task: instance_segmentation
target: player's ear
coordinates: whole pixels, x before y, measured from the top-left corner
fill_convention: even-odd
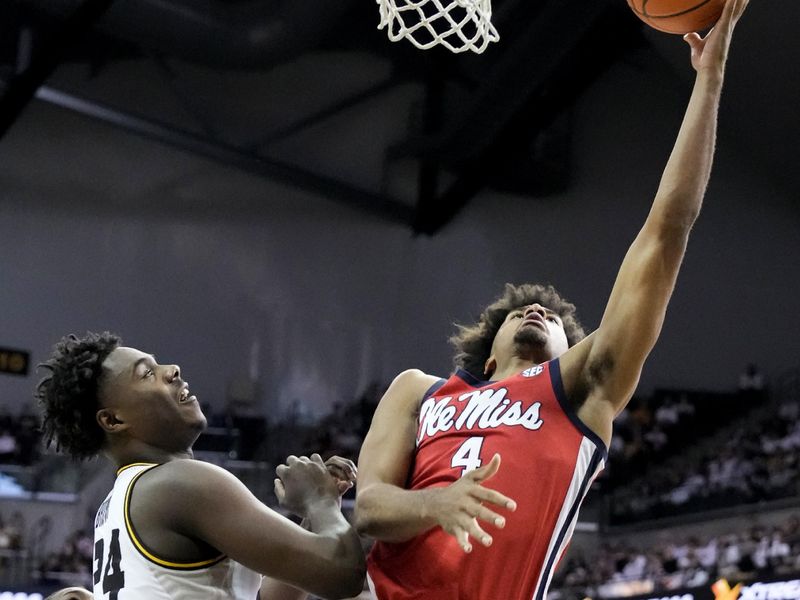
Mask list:
[[[486,360],[484,367],[484,376],[491,377],[495,371],[497,367],[497,363],[496,359],[494,355],[492,355]]]
[[[119,418],[114,409],[108,408],[102,408],[96,412],[96,420],[100,427],[107,433],[117,433],[128,428],[128,425]]]

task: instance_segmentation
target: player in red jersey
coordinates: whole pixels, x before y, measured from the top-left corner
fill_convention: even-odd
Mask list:
[[[476,326],[463,329],[457,339],[459,371],[445,381],[413,369],[399,374],[381,401],[360,454],[356,519],[358,530],[378,540],[367,562],[371,588],[378,600],[544,600],[553,572],[571,537],[581,502],[592,480],[603,468],[614,419],[633,395],[645,360],[657,340],[693,223],[699,212],[710,173],[715,141],[717,114],[731,34],[749,0],[728,0],[719,23],[704,39],[694,33],[686,36],[697,77],[685,116],[647,220],[624,258],[599,328],[585,338],[574,316],[574,308],[548,286],[507,287],[505,295],[487,309]]]

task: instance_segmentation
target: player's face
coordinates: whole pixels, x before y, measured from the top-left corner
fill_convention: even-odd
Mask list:
[[[527,360],[540,361],[546,361],[561,355],[568,350],[569,346],[561,318],[557,313],[536,303],[510,311],[497,333],[493,345],[492,352],[498,362],[514,357],[519,357]]]
[[[188,383],[182,379],[179,367],[175,365],[158,365],[154,356],[129,347],[118,347],[103,362],[103,377],[100,390],[101,407],[112,411],[115,420],[125,425],[120,429],[127,435],[162,449],[180,451],[188,449],[206,425],[206,419],[202,412],[196,397],[189,391]]]

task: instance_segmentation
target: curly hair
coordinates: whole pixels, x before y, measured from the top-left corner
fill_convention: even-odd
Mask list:
[[[51,358],[38,366],[51,372],[37,385],[35,395],[43,412],[42,433],[48,447],[55,441],[57,451],[64,451],[77,460],[85,459],[96,455],[104,444],[104,433],[97,423],[95,416],[98,409],[98,383],[102,373],[102,364],[109,354],[121,344],[121,338],[109,332],[97,333],[88,332],[83,339],[71,334],[63,338],[56,344]]]
[[[570,348],[585,337],[585,333],[576,316],[574,305],[563,298],[552,285],[524,284],[517,286],[507,283],[503,294],[484,310],[477,323],[470,325],[457,325],[458,333],[450,338],[450,342],[456,347],[454,363],[479,379],[484,376],[484,366],[491,353],[492,344],[499,329],[508,314],[515,309],[535,303],[539,303],[557,313],[561,318]]]

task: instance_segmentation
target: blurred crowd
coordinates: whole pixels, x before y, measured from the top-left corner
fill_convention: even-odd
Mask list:
[[[7,518],[0,514],[0,581],[6,568],[17,568],[11,564],[16,560],[18,565],[24,565],[33,572],[34,583],[59,585],[74,582],[86,585],[91,585],[91,575],[90,571],[94,544],[92,531],[84,528],[71,533],[58,550],[47,554],[43,557],[33,556],[31,551],[34,544],[32,538],[38,537],[36,533],[26,532],[25,520],[21,512],[15,512]],[[51,525],[47,517],[36,523],[40,532],[49,531]]]
[[[315,427],[310,431],[304,442],[304,453],[317,452],[326,457],[334,454],[357,461],[359,450],[371,423],[372,417],[380,399],[388,386],[378,382],[372,382],[354,402],[348,404],[338,403],[334,405],[334,409]]]
[[[662,467],[652,469],[647,477],[639,479],[613,492],[610,501],[610,523],[619,523],[770,500],[800,495],[800,403],[795,399],[779,403],[774,408],[740,421],[724,433],[724,437]],[[695,435],[704,436],[704,432],[698,431]]]
[[[84,585],[91,588],[92,584],[92,575],[91,570],[94,546],[93,531],[79,530],[74,532],[68,537],[59,550],[48,554],[41,562],[38,569],[38,583],[42,584],[67,585]]]
[[[673,590],[708,585],[721,578],[735,581],[784,575],[796,575],[800,570],[800,518],[793,516],[780,527],[753,527],[747,532],[737,532],[707,539],[693,538],[660,542],[646,548],[636,548],[620,543],[603,545],[594,556],[584,556],[578,553],[569,557],[556,574],[549,596],[550,600],[592,597],[619,597],[641,593],[666,594]]]

